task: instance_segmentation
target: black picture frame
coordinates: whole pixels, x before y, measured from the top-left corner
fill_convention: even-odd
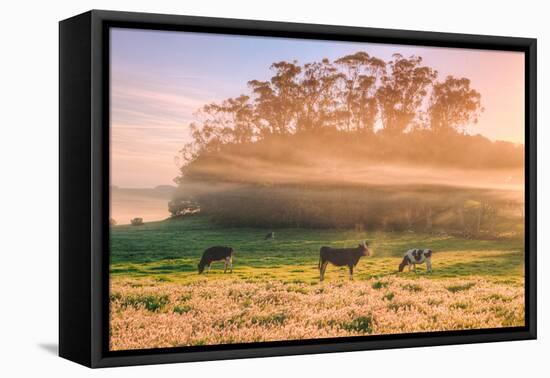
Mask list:
[[[59,27],[59,155],[60,215],[59,236],[59,356],[90,367],[100,367],[320,353],[534,339],[536,333],[536,39],[320,25],[137,13],[93,10],[60,22]],[[434,46],[525,52],[525,70],[525,220],[526,224],[525,249],[525,327],[323,339],[126,351],[108,351],[109,199],[109,28],[114,26],[132,28],[278,37],[373,42],[407,45]]]

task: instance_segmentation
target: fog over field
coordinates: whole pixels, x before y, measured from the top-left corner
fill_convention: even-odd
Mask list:
[[[423,185],[429,185],[522,192],[524,185],[524,175],[523,168],[485,169],[466,169],[454,167],[439,167],[435,165],[419,165],[403,163],[384,163],[378,162],[368,163],[337,158],[320,156],[297,164],[281,164],[271,161],[249,157],[224,155],[223,161],[207,162],[199,167],[199,174],[218,178],[224,181],[252,184],[294,184],[372,186],[402,186],[406,191],[406,186]]]

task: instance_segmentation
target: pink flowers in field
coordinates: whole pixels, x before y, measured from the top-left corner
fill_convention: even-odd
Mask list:
[[[331,282],[322,284],[290,283],[272,281],[247,283],[239,280],[203,280],[190,284],[163,283],[121,279],[114,279],[111,288],[111,350],[118,350],[182,346],[350,336],[520,326],[524,325],[524,292],[521,286],[493,283],[479,278],[442,280],[418,278],[387,277],[353,282]]]

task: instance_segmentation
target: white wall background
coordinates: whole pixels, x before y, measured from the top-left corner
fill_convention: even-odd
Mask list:
[[[550,213],[550,204],[544,195],[550,189],[545,164],[550,162],[550,130],[546,128],[549,80],[550,27],[544,1],[509,1],[489,2],[465,0],[451,2],[415,0],[367,1],[302,1],[294,0],[257,1],[236,0],[156,1],[133,0],[129,1],[84,0],[80,1],[9,1],[3,3],[0,39],[0,91],[2,97],[0,115],[0,241],[0,375],[6,377],[41,375],[62,377],[87,376],[137,377],[167,376],[208,377],[274,377],[313,376],[318,377],[353,376],[388,377],[402,375],[409,377],[496,377],[545,376],[549,371],[550,331],[548,326],[549,300],[544,298],[549,288],[549,275],[540,273],[550,266],[547,257],[549,224],[545,215]],[[93,8],[195,15],[437,31],[535,37],[539,40],[538,79],[539,169],[539,340],[532,341],[332,354],[94,370],[86,369],[56,356],[57,343],[58,149],[58,21]]]

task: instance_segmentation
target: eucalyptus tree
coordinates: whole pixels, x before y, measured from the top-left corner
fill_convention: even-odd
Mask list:
[[[365,52],[361,51],[340,58],[335,61],[342,71],[343,87],[342,93],[343,111],[345,130],[350,131],[354,130],[369,131],[373,131],[378,111],[376,93],[378,80],[386,73],[386,63],[382,60],[371,56]]]
[[[431,94],[428,112],[431,128],[434,132],[439,133],[451,130],[458,130],[472,123],[477,123],[479,115],[484,111],[481,105],[481,94],[470,86],[471,82],[466,78],[456,78],[452,76],[447,76],[445,81],[435,83]]]
[[[422,106],[430,88],[437,76],[437,71],[427,66],[422,65],[422,58],[418,56],[413,56],[406,58],[399,54],[394,54],[392,61],[388,62],[388,71],[381,77],[381,83],[376,96],[379,104],[381,119],[384,131],[390,134],[398,134],[404,132],[421,112]]]

